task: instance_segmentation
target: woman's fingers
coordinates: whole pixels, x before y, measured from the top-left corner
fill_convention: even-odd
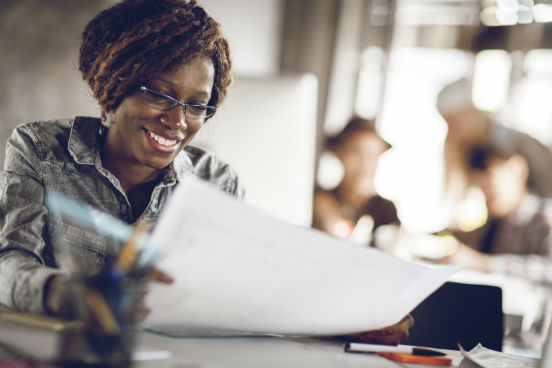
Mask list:
[[[380,330],[374,330],[352,335],[341,336],[340,338],[344,338],[350,341],[354,341],[370,343],[385,344],[397,344],[408,339],[409,335],[409,329],[414,325],[414,320],[409,314],[396,324]]]
[[[409,335],[409,329],[413,326],[414,322],[413,318],[409,315],[408,315],[395,325],[389,327],[382,330],[383,332],[381,342],[385,344],[394,344],[402,342],[408,339]]]
[[[149,271],[148,275],[150,280],[166,284],[170,284],[174,282],[174,279],[168,274],[154,267]]]

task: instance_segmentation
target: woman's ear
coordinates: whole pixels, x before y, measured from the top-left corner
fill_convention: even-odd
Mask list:
[[[102,115],[105,117],[102,120],[102,124],[107,127],[109,127],[115,119],[115,113],[112,111],[108,112],[104,112]]]

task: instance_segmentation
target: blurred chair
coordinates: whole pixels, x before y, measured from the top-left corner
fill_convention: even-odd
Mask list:
[[[318,87],[317,79],[311,74],[268,77],[237,77],[230,89],[228,96],[213,119],[207,123],[193,143],[216,153],[224,160],[233,166],[244,183],[246,191],[246,202],[262,209],[279,218],[298,225],[310,226],[312,214],[312,201],[314,182],[316,127],[316,118]]]
[[[458,350],[458,342],[464,349],[469,350],[481,343],[484,347],[502,352],[503,331],[502,289],[495,286],[447,282],[427,298],[415,309],[411,313],[414,319],[414,325],[410,330],[410,337],[405,344]]]

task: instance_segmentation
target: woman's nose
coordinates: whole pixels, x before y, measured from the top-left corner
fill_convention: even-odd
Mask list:
[[[167,128],[174,130],[187,129],[187,125],[184,107],[182,106],[177,106],[172,109],[164,113],[165,117],[166,118],[162,119],[163,124],[167,126]]]

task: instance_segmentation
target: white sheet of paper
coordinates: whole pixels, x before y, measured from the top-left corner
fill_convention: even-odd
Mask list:
[[[152,236],[156,243],[163,245],[162,256],[156,266],[175,277],[175,283],[169,286],[152,283],[145,302],[152,310],[145,322],[144,327],[167,329],[173,332],[224,331],[301,335],[333,335],[378,329],[396,323],[443,283],[457,270],[457,266],[429,266],[402,260],[376,249],[362,248],[334,238],[315,230],[294,226],[275,219],[221,192],[209,184],[190,176],[179,184],[162,215]]]
[[[461,353],[467,361],[475,364],[470,365],[462,362],[462,368],[465,364],[466,367],[487,368],[517,368],[521,367],[528,368],[537,368],[539,365],[539,359],[515,355],[500,352],[485,348],[480,344],[479,344],[467,353],[460,345],[459,348]]]

